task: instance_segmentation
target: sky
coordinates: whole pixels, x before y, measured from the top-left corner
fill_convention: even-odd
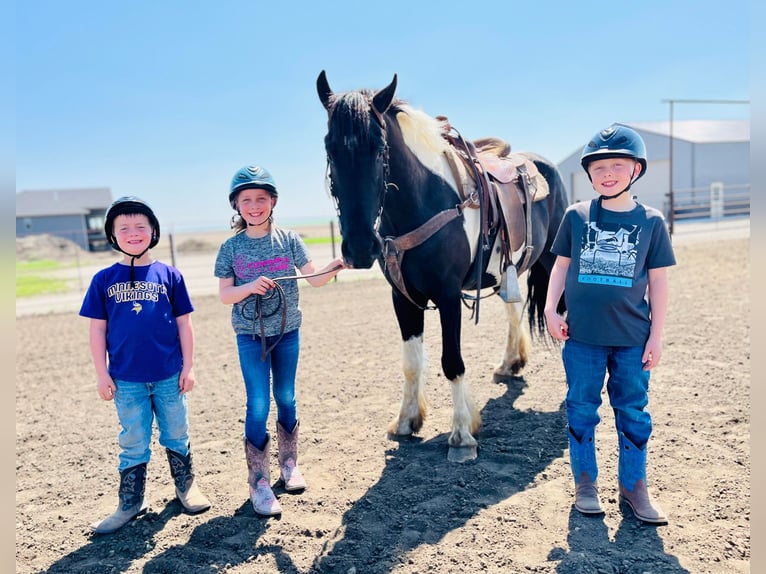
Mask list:
[[[594,133],[614,122],[667,121],[670,99],[750,100],[749,2],[739,1],[646,0],[640,3],[488,0],[481,2],[407,0],[277,1],[37,0],[16,3],[16,127],[15,158],[16,190],[110,187],[113,198],[134,194],[150,202],[165,229],[183,231],[226,229],[233,213],[228,203],[229,182],[238,168],[252,163],[268,168],[281,193],[275,214],[279,224],[333,220],[335,212],[325,187],[324,139],[327,116],[316,94],[316,77],[324,69],[335,92],[364,88],[381,89],[398,74],[397,96],[431,115],[445,115],[466,138],[497,136],[508,140],[515,151],[532,150],[557,163],[581,149]],[[675,104],[674,119],[750,119],[748,105]]]

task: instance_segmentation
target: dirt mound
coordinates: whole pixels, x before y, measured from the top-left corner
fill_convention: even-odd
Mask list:
[[[60,237],[48,234],[40,234],[16,238],[16,257],[17,261],[27,261],[49,259],[58,259],[62,257],[73,257],[85,252],[78,244],[70,240]]]

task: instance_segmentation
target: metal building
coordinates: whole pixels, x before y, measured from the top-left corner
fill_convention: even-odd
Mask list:
[[[648,164],[646,174],[631,188],[638,201],[661,210],[668,219],[671,215],[670,194],[670,173],[672,168],[673,218],[722,217],[730,215],[750,215],[750,123],[746,120],[675,120],[671,139],[670,122],[622,123],[638,132],[644,140],[647,148]],[[580,164],[582,148],[578,148],[558,165],[572,202],[592,199],[595,193],[587,176]]]

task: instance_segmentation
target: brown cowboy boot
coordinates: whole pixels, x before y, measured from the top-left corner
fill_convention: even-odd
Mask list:
[[[638,519],[644,522],[652,524],[668,524],[668,519],[666,513],[653,499],[647,487],[645,470],[646,464],[646,450],[637,447],[621,432],[619,438],[620,449],[618,470],[619,478],[619,491],[621,500],[624,500]]]
[[[269,457],[270,443],[270,437],[267,436],[267,441],[262,450],[258,449],[244,437],[246,459],[249,471],[248,479],[250,498],[255,512],[260,515],[271,516],[280,514],[282,509],[271,488],[270,483]]]
[[[296,421],[295,425],[291,433],[288,433],[286,429],[277,421],[278,447],[278,458],[280,469],[280,479],[283,483],[286,491],[291,492],[303,490],[307,487],[306,482],[302,474],[297,465],[298,455],[298,438],[300,422]]]
[[[191,449],[186,456],[185,456],[166,448],[171,474],[175,483],[177,497],[186,511],[193,514],[199,513],[207,510],[211,507],[211,503],[201,492],[196,484],[195,477],[192,467],[192,458]]]
[[[91,525],[92,530],[97,534],[108,534],[116,531],[133,519],[146,511],[148,506],[144,503],[144,498],[146,475],[146,462],[135,466],[127,468],[120,472],[119,503],[115,512],[103,520]]]
[[[593,429],[588,432],[579,441],[575,436],[570,427],[568,433],[570,452],[570,462],[575,481],[575,509],[584,514],[604,514],[599,497],[596,478],[598,473],[595,446],[595,434]]]

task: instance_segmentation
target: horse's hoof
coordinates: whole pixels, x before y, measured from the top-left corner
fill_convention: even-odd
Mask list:
[[[449,446],[448,451],[448,461],[454,463],[463,463],[477,459],[477,446],[473,446]]]

